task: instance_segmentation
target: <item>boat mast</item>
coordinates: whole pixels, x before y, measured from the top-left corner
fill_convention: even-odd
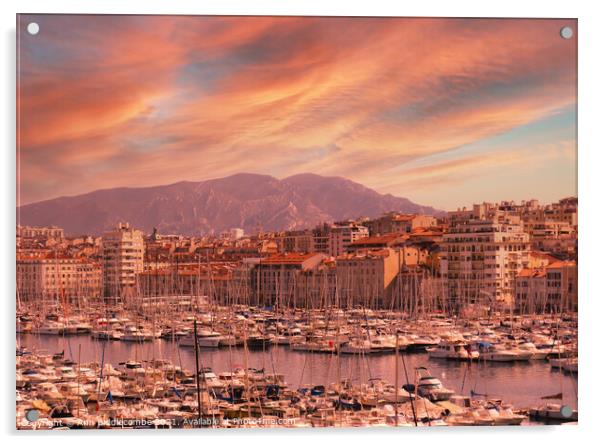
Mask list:
[[[396,332],[395,351],[395,403],[394,408],[395,406],[394,414],[395,412],[395,426],[398,427],[398,395],[399,391],[398,376],[398,370],[399,348],[399,333],[396,327],[395,334]]]
[[[418,426],[417,421],[416,409],[414,405],[414,397],[413,399],[411,392],[410,395],[410,400],[414,421],[416,427]],[[404,356],[405,355],[401,354],[402,362],[403,365],[406,382],[406,384],[409,384],[409,380],[406,366]]]
[[[195,355],[196,382],[197,399],[198,413],[199,426],[202,426],[202,407],[200,386],[199,365],[199,352],[197,330],[197,321],[195,318],[194,323],[194,333]]]

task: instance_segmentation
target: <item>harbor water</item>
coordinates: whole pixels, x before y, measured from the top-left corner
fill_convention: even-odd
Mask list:
[[[562,393],[562,400],[553,400],[577,410],[577,376],[550,369],[550,363],[544,360],[506,363],[480,362],[473,363],[432,359],[425,353],[400,353],[398,384],[413,383],[415,368],[426,367],[442,381],[444,385],[460,394],[502,399],[513,404],[515,408],[527,408],[548,402],[541,397]],[[336,355],[293,351],[287,346],[275,345],[264,351],[249,350],[246,358],[243,347],[203,348],[200,353],[200,366],[211,367],[215,373],[231,371],[245,366],[262,369],[267,373],[282,373],[291,388],[306,386],[325,385],[343,379],[365,383],[372,379],[380,378],[391,383],[395,381],[395,354],[369,355],[341,355],[339,360]],[[125,361],[133,359],[142,362],[154,359],[165,359],[192,371],[195,367],[194,348],[177,346],[177,342],[158,339],[151,342],[140,343],[96,340],[87,335],[69,336],[23,334],[17,336],[18,345],[40,352],[55,353],[65,352],[65,357],[83,364],[94,361],[109,363],[116,367]]]

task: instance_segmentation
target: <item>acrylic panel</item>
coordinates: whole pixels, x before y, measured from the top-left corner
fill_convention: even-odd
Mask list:
[[[357,17],[41,15],[17,15],[16,428],[21,429],[83,428],[396,427],[527,425],[577,423],[577,400],[577,23],[576,19],[494,19]]]

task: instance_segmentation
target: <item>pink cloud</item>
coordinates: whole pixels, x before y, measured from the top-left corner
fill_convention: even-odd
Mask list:
[[[411,160],[454,149],[549,116],[575,102],[576,42],[559,39],[560,26],[575,22],[563,20],[364,19],[197,17],[88,17],[74,38],[65,37],[60,16],[43,18],[51,29],[47,51],[59,51],[61,63],[48,63],[33,39],[22,39],[19,109],[22,202],[120,185],[144,185],[202,179],[246,171],[285,175],[308,171],[346,176],[372,187],[387,182],[380,177],[390,169]],[[62,179],[72,170],[81,178],[77,187]],[[77,28],[77,19],[69,22]]]

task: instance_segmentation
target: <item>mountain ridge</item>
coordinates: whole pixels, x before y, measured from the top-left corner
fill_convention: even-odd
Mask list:
[[[69,236],[86,234],[99,235],[115,226],[119,221],[126,221],[147,233],[156,227],[161,232],[188,235],[218,233],[234,227],[241,227],[248,233],[261,229],[271,231],[310,228],[322,222],[351,219],[363,216],[375,217],[387,211],[438,215],[444,213],[431,207],[417,204],[406,198],[379,193],[363,185],[340,176],[322,176],[311,173],[303,173],[279,179],[269,175],[249,173],[239,173],[227,177],[196,182],[192,181],[181,181],[170,184],[145,187],[120,187],[96,190],[75,196],[63,196],[17,207],[17,222],[23,225],[44,226],[55,225],[63,228]]]

